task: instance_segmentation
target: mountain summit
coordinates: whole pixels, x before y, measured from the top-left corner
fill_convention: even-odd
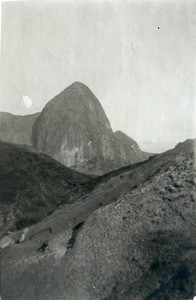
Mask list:
[[[72,167],[87,173],[101,174],[130,163],[137,162],[147,158],[137,146],[137,151],[129,147],[129,154],[124,148],[128,138],[126,135],[125,141],[122,135],[119,139],[118,134],[114,134],[109,121],[99,101],[89,88],[80,82],[75,82],[68,87],[50,101],[46,105],[39,116],[34,123],[32,133],[32,143],[34,147],[40,151],[44,152],[69,167]],[[104,161],[102,169],[100,166],[99,161]],[[130,139],[130,143],[138,145],[134,142]],[[99,168],[96,167],[99,163]],[[121,144],[118,145],[119,140]]]

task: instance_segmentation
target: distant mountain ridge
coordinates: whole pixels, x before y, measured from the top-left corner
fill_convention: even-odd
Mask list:
[[[39,111],[38,113],[22,116],[18,115],[14,115],[10,113],[4,112],[0,112],[0,140],[13,143],[31,145],[31,141],[32,127],[36,119],[39,115]]]

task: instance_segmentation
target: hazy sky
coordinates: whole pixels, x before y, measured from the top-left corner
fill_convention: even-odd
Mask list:
[[[0,111],[7,111],[16,114],[28,114],[40,111],[49,100],[73,82],[80,81],[87,85],[99,99],[110,121],[114,131],[120,129],[136,140],[142,149],[153,152],[162,151],[172,147],[177,143],[191,137],[196,137],[196,127],[194,123],[196,87],[196,1],[166,0],[144,0],[78,1],[38,1],[2,2],[1,48],[1,88]],[[27,107],[22,101],[26,99]]]

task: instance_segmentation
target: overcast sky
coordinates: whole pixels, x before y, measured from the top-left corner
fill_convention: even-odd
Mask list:
[[[196,95],[196,1],[166,0],[137,0],[119,1],[115,0],[77,1],[44,1],[2,2],[1,47],[1,87],[0,110],[18,114],[28,114],[41,111],[46,103],[74,81],[81,81],[89,87],[100,101],[110,121],[114,131],[120,129],[138,142],[142,149],[153,152],[160,152],[174,146],[180,141],[196,136],[196,127],[194,130],[194,114],[196,110],[194,106]],[[23,100],[29,97],[29,101],[25,107]]]

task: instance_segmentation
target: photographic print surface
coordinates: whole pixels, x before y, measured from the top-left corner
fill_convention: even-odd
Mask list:
[[[55,300],[156,300],[172,300],[193,299],[196,294],[195,277],[195,166],[196,108],[195,104],[196,40],[196,2],[192,0],[128,0],[124,1],[110,0],[59,0],[31,1],[1,1],[0,139],[0,204],[1,300]]]

